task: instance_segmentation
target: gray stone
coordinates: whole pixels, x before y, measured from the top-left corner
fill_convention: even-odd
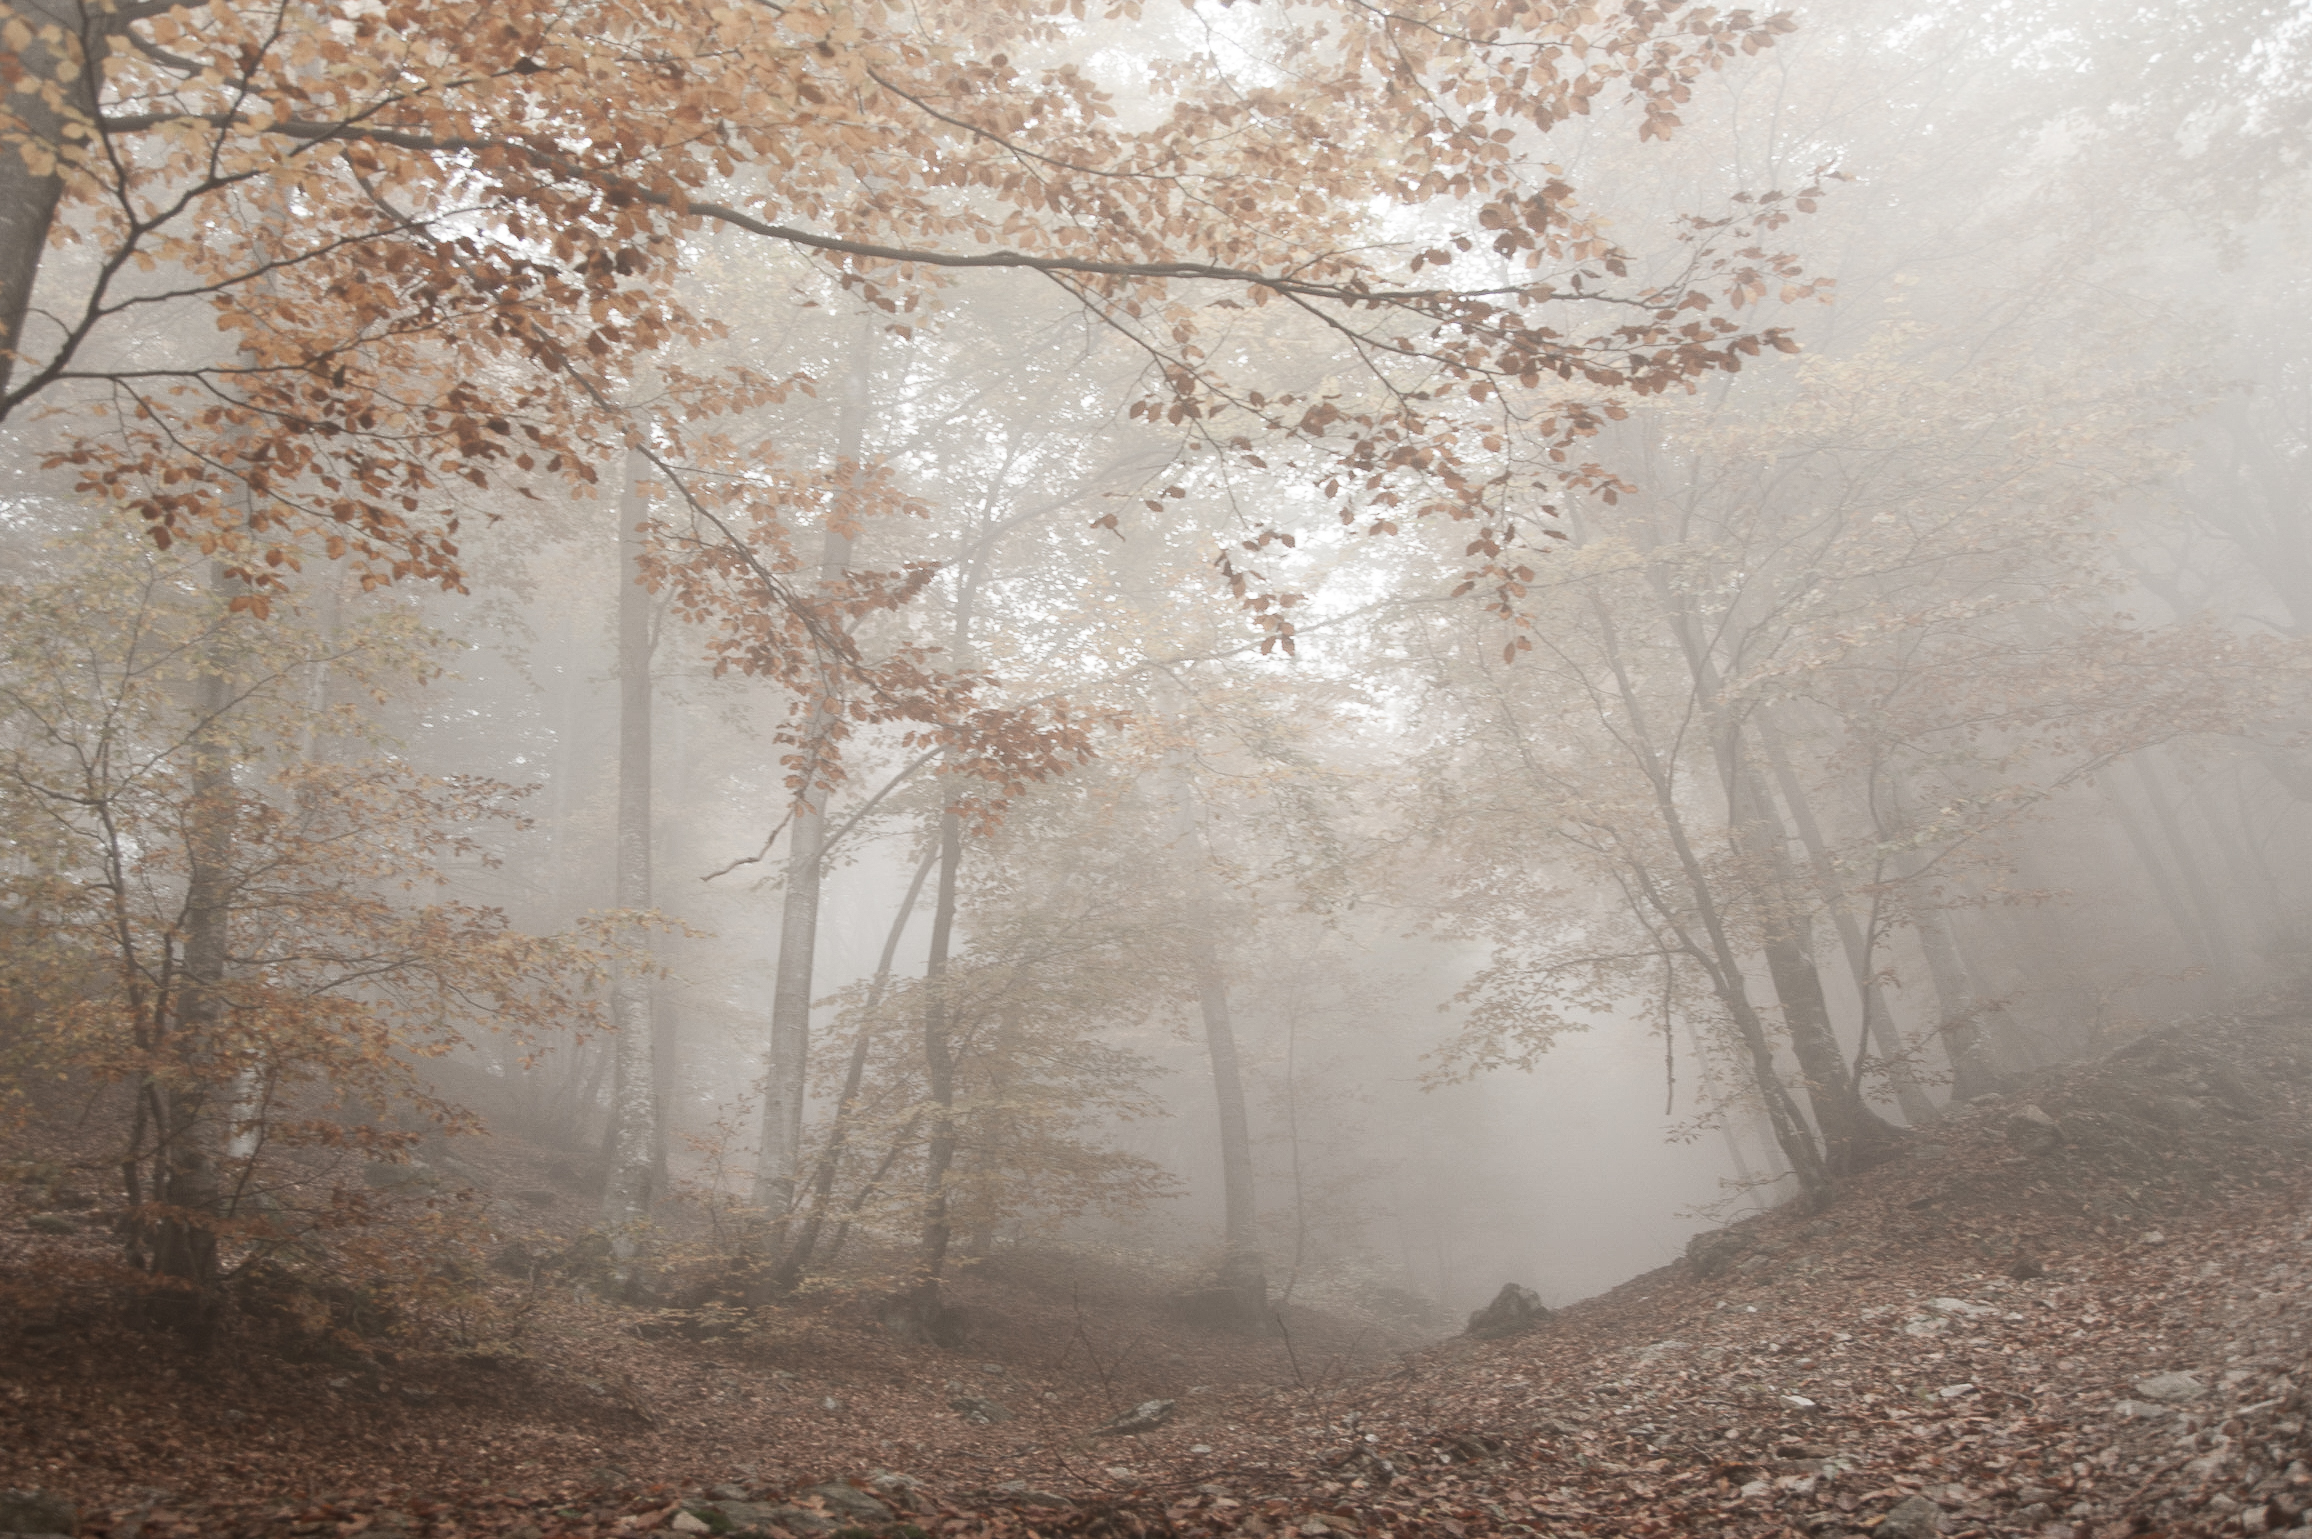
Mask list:
[[[1756,1246],[1755,1236],[1741,1229],[1723,1229],[1695,1234],[1685,1245],[1685,1255],[1697,1274],[1705,1278],[1714,1277],[1724,1272]]]
[[[1533,1290],[1511,1283],[1506,1285],[1487,1306],[1470,1314],[1464,1334],[1483,1339],[1497,1339],[1521,1333],[1548,1321],[1553,1316]]]
[[[885,1501],[900,1509],[917,1512],[929,1510],[930,1502],[923,1492],[921,1482],[914,1476],[899,1472],[878,1469],[870,1472],[867,1486]]]
[[[2153,1375],[2137,1380],[2133,1386],[2137,1393],[2150,1400],[2172,1403],[2179,1403],[2195,1399],[2205,1392],[2205,1385],[2188,1373],[2172,1371]]]
[[[2018,1108],[2007,1117],[2005,1127],[2008,1141],[2025,1154],[2036,1155],[2050,1154],[2060,1149],[2064,1140],[2063,1128],[2059,1122],[2035,1104],[2027,1104]]]
[[[882,1500],[845,1482],[829,1481],[807,1488],[801,1495],[818,1499],[830,1510],[864,1524],[888,1522],[892,1516],[891,1508]]]
[[[760,1528],[779,1520],[773,1515],[780,1509],[774,1505],[741,1500],[719,1500],[709,1503],[692,1505],[689,1509],[712,1524],[712,1519],[718,1516],[732,1529]]]
[[[1934,1502],[1924,1497],[1914,1495],[1903,1500],[1890,1511],[1873,1532],[1877,1539],[1935,1539],[1942,1531],[1942,1512]]]
[[[965,1395],[954,1397],[948,1402],[951,1408],[960,1413],[966,1421],[980,1425],[999,1423],[1010,1420],[1012,1413],[1000,1403],[983,1397]]]
[[[37,1534],[72,1534],[78,1527],[77,1510],[72,1503],[59,1495],[34,1489],[0,1491],[0,1533]]]
[[[1176,1408],[1176,1401],[1168,1399],[1157,1399],[1142,1402],[1130,1411],[1093,1431],[1091,1435],[1100,1436],[1136,1434],[1154,1430],[1170,1419]]]

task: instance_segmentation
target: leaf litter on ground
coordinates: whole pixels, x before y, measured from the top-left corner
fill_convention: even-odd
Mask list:
[[[2312,1023],[2276,1013],[2185,1023],[1949,1113],[1817,1213],[1783,1207],[1696,1238],[1687,1256],[1500,1342],[1454,1338],[1410,1350],[1310,1310],[1286,1316],[1290,1337],[1253,1341],[1189,1328],[1125,1271],[1062,1257],[1014,1257],[958,1281],[976,1333],[962,1353],[904,1347],[881,1336],[857,1301],[831,1295],[795,1309],[777,1340],[748,1344],[640,1338],[630,1310],[562,1298],[518,1360],[384,1352],[359,1369],[185,1349],[117,1324],[20,1322],[0,1373],[0,1484],[71,1501],[80,1533],[126,1539],[203,1535],[597,1536],[649,1532],[1133,1539],[1151,1535],[1388,1539],[1665,1534],[1966,1539],[2285,1534],[2312,1539],[2312,1455],[2305,1384],[2312,1323]],[[1103,1425],[1161,1398],[1177,1407],[1148,1432],[1093,1437]],[[38,1248],[15,1235],[5,1265],[35,1265]],[[1006,1420],[968,1418],[958,1401],[1000,1404]]]

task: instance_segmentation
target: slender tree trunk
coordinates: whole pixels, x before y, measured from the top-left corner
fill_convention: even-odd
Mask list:
[[[638,576],[646,545],[648,460],[637,450],[627,455],[617,508],[619,521],[618,666],[620,682],[619,784],[615,856],[615,906],[623,911],[639,911],[651,907],[652,761],[651,601]],[[649,1218],[658,1145],[657,1102],[647,931],[630,931],[629,942],[644,954],[635,963],[619,965],[610,987],[615,1059],[608,1172],[600,1215],[610,1237],[621,1288],[633,1287],[631,1266],[641,1247],[637,1229]]]
[[[776,1267],[772,1285],[775,1292],[792,1292],[809,1266],[820,1237],[858,1103],[871,1045],[874,1015],[883,998],[900,943],[929,874],[944,852],[944,843],[935,843],[918,865],[887,935],[865,1004],[866,1019],[854,1040],[841,1093],[810,1181],[811,1201]]]
[[[1001,1175],[1013,1131],[1010,1101],[1013,1068],[1020,1049],[1021,1030],[1020,1011],[1016,1005],[1006,1005],[999,1014],[992,1053],[988,1061],[987,1101],[975,1115],[974,1157],[970,1165],[976,1174],[969,1188],[967,1255],[977,1260],[992,1256],[1002,1213]]]
[[[769,1064],[760,1155],[754,1200],[776,1231],[793,1208],[803,1131],[810,1038],[809,1021],[822,871],[826,791],[809,783],[800,791],[792,816],[773,999]]]
[[[1257,1196],[1238,1042],[1234,1031],[1227,981],[1214,935],[1219,921],[1208,872],[1209,852],[1196,820],[1194,787],[1184,766],[1174,766],[1173,844],[1192,865],[1190,962],[1193,969],[1214,1094],[1222,1169],[1223,1213],[1222,1255],[1215,1282],[1236,1297],[1230,1313],[1240,1329],[1258,1329],[1268,1321],[1268,1286],[1258,1234]]]
[[[1996,1091],[2000,1082],[1999,1063],[1981,1023],[1984,1005],[1961,958],[1943,910],[1919,894],[1911,902],[1912,923],[1926,963],[1939,1014],[1936,1031],[1953,1070],[1950,1100],[1959,1104]],[[1896,821],[1895,834],[1907,830],[1911,822],[1909,789],[1903,776],[1890,768],[1887,778],[1888,795]],[[1897,877],[1916,887],[1931,868],[1931,858],[1921,853],[1897,861]]]
[[[2147,754],[2131,755],[2130,766],[2171,855],[2175,870],[2204,936],[2213,980],[2220,995],[2228,995],[2238,988],[2240,975],[2232,952],[2225,917],[2203,874],[2197,852],[2183,834],[2174,806]]]
[[[901,1335],[945,1345],[956,1345],[956,1323],[941,1301],[940,1284],[952,1237],[951,1200],[947,1181],[960,1139],[955,1114],[955,1071],[949,1010],[944,988],[956,908],[956,885],[961,856],[961,819],[952,808],[941,815],[939,871],[925,978],[925,998],[922,1035],[929,1105],[929,1126],[922,1191],[919,1235],[909,1288],[885,1315],[886,1326]]]
[[[1249,1127],[1237,1041],[1232,1022],[1227,984],[1206,918],[1193,945],[1199,1000],[1218,1116],[1224,1204],[1223,1253],[1217,1281],[1237,1295],[1237,1315],[1246,1328],[1254,1328],[1267,1319],[1268,1304],[1265,1262],[1259,1243]]]
[[[188,875],[182,922],[183,944],[174,1027],[165,1057],[169,1072],[152,1093],[156,1162],[155,1196],[164,1209],[149,1239],[153,1271],[182,1288],[164,1304],[164,1312],[177,1325],[197,1330],[206,1319],[217,1268],[217,1231],[222,1195],[217,1147],[231,1135],[212,1111],[213,1079],[224,1056],[237,790],[226,718],[233,702],[225,639],[232,622],[223,610],[230,590],[218,563],[211,563],[211,583],[220,613],[207,667],[196,686],[197,721],[189,743]]]
[[[2157,898],[2192,959],[2206,974],[2206,993],[2215,993],[2219,972],[2215,949],[2201,926],[2201,913],[2181,890],[2170,867],[2143,824],[2143,820],[2115,788],[2106,785],[2106,797],[2127,840],[2150,879]]]
[[[1983,1003],[1958,952],[1944,913],[1924,906],[1916,913],[1915,926],[1941,1016],[1939,1031],[1954,1072],[1950,1099],[1958,1104],[1995,1091],[1998,1083],[1997,1069],[1981,1024]]]
[[[1629,718],[1631,746],[1652,793],[1660,823],[1670,841],[1684,890],[1684,905],[1658,884],[1653,871],[1636,865],[1630,875],[1648,909],[1646,921],[1704,971],[1743,1044],[1775,1139],[1810,1202],[1826,1201],[1833,1181],[1821,1148],[1781,1076],[1767,1029],[1753,1001],[1718,893],[1695,848],[1677,795],[1675,759],[1665,760],[1649,727],[1650,715],[1629,672],[1612,617],[1602,600],[1592,595],[1591,606],[1620,701]],[[1693,925],[1684,918],[1684,906],[1690,906]]]
[[[767,1218],[765,1257],[776,1253],[795,1202],[802,1154],[817,927],[823,879],[827,792],[820,782],[840,714],[834,679],[829,679],[805,726],[801,778],[792,807],[770,1030],[770,1051],[754,1202]],[[872,332],[861,329],[838,420],[837,458],[856,472],[871,400]],[[853,545],[849,508],[832,512],[821,541],[820,580],[824,586],[840,582],[848,569]]]
[[[1886,1159],[1903,1135],[1864,1103],[1848,1072],[1829,1015],[1811,948],[1809,917],[1792,901],[1797,887],[1789,869],[1788,838],[1757,780],[1743,722],[1725,700],[1721,675],[1689,596],[1672,588],[1658,568],[1648,572],[1661,614],[1686,663],[1694,703],[1709,726],[1733,847],[1747,859],[1760,890],[1753,902],[1763,952],[1822,1143],[1820,1154],[1823,1177],[1835,1179]],[[1718,967],[1732,984],[1740,972],[1728,955]],[[1616,668],[1624,695],[1635,702],[1617,653]],[[1707,884],[1697,865],[1688,864],[1690,879]],[[1610,638],[1613,631],[1600,603],[1596,608]],[[1792,1154],[1794,1166],[1805,1180],[1807,1167]],[[1723,932],[1714,932],[1717,946],[1724,948]],[[1737,1014],[1747,1039],[1752,1029]],[[1657,782],[1657,800],[1669,807]]]
[[[682,1013],[678,997],[666,985],[664,979],[654,979],[649,1010],[651,1023],[652,1133],[650,1189],[654,1194],[665,1194],[671,1187],[670,1149],[674,1126],[682,1103],[684,1074]]]

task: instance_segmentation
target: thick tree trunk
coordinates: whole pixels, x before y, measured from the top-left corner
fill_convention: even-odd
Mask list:
[[[1833,1177],[1853,1174],[1889,1159],[1902,1139],[1902,1131],[1880,1118],[1863,1100],[1851,1077],[1833,1026],[1810,942],[1811,923],[1794,896],[1797,885],[1788,859],[1787,836],[1757,780],[1737,728],[1727,728],[1735,735],[1727,747],[1727,788],[1733,837],[1764,884],[1756,902],[1761,944],[1793,1052],[1804,1076],[1807,1099],[1822,1138],[1825,1164]]]
[[[617,509],[619,522],[618,665],[620,684],[619,774],[615,852],[615,907],[636,912],[650,907],[652,899],[652,648],[650,595],[638,579],[646,542],[648,460],[639,452],[628,453]],[[647,933],[637,930],[628,937],[644,956],[618,968],[610,987],[615,1059],[607,1177],[600,1222],[610,1236],[620,1287],[632,1289],[631,1265],[640,1251],[639,1227],[649,1219],[659,1144],[657,1130],[658,1094]]]
[[[53,83],[64,69],[72,72],[71,83],[61,89],[66,110],[59,112],[38,88],[10,92],[6,110],[22,124],[23,142],[10,141],[0,156],[0,402],[6,402],[11,388],[26,389],[13,354],[25,345],[28,307],[60,203],[64,179],[55,169],[55,157],[73,144],[62,132],[68,122],[93,120],[97,72],[85,68],[78,39],[90,30],[100,37],[118,21],[109,15],[93,19],[82,5],[63,0],[43,4],[25,0],[0,0],[0,17],[31,29],[31,42],[14,56],[27,82]],[[42,39],[42,28],[61,22],[66,37],[61,49]]]
[[[1907,1046],[1901,1039],[1877,976],[1874,939],[1856,919],[1816,817],[1774,727],[1762,716],[1758,722],[1760,740],[1808,858],[1812,874],[1833,922],[1859,1000],[1863,1043],[1877,1047],[1904,1118],[1915,1127],[1936,1119],[1939,1111],[1918,1081]]]

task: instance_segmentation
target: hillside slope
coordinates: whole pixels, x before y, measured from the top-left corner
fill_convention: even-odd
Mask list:
[[[981,1332],[962,1354],[902,1349],[876,1336],[853,1305],[833,1299],[743,1343],[640,1339],[622,1311],[567,1303],[520,1363],[412,1353],[355,1367],[206,1354],[91,1322],[17,1320],[0,1342],[0,1482],[70,1503],[0,1505],[0,1530],[72,1523],[86,1534],[596,1535],[639,1531],[832,1533],[1241,1534],[1250,1538],[1617,1534],[1964,1536],[2287,1533],[2311,1539],[2312,1459],[2304,1384],[2312,1332],[2312,1021],[2293,1014],[2191,1023],[2147,1036],[2101,1062],[2051,1073],[1920,1134],[1903,1158],[1854,1181],[1824,1213],[1777,1212],[1698,1239],[1687,1259],[1576,1306],[1522,1336],[1390,1352],[1381,1334],[1301,1312],[1287,1336],[1252,1343],[1175,1323],[1143,1279],[1086,1262],[993,1270],[962,1285]],[[1091,1429],[1148,1398],[1175,1402],[1155,1431],[1097,1436]]]

